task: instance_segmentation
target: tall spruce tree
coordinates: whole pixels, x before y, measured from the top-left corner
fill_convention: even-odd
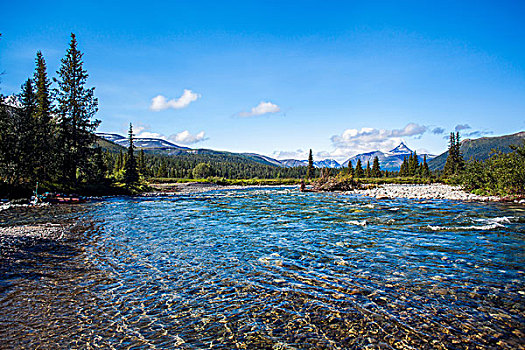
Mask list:
[[[444,169],[444,175],[455,175],[460,173],[464,170],[465,166],[464,160],[460,150],[460,139],[459,132],[454,133],[452,132],[449,139],[449,145],[448,154]]]
[[[372,174],[371,172],[372,177],[377,178],[381,177],[381,173],[379,161],[378,156],[374,157],[372,168]]]
[[[463,172],[465,168],[465,164],[463,156],[460,149],[461,144],[460,141],[460,137],[459,132],[456,132],[455,145],[455,158],[456,156],[455,165],[455,173],[459,173]]]
[[[134,155],[133,132],[132,124],[130,123],[129,131],[128,133],[129,143],[126,162],[125,166],[124,179],[125,183],[130,184],[137,182],[139,180],[139,176],[137,168],[137,163]]]
[[[308,163],[307,172],[306,177],[309,179],[314,176],[314,172],[313,157],[312,151],[311,148],[309,152]]]
[[[371,176],[371,172],[370,163],[368,159],[365,172],[365,177],[370,178]]]
[[[65,57],[61,61],[61,67],[57,72],[59,78],[54,80],[59,84],[56,93],[59,119],[60,157],[63,179],[71,184],[77,184],[77,172],[83,172],[94,150],[93,145],[97,139],[94,132],[100,121],[92,119],[98,110],[98,101],[94,96],[94,88],[87,88],[86,84],[88,76],[87,72],[83,67],[83,54],[78,49],[75,35],[71,33],[71,41]]]
[[[454,165],[455,157],[455,140],[454,133],[450,133],[449,142],[448,153],[446,161],[444,168],[444,174],[447,175],[451,175],[454,173],[455,163]]]
[[[358,158],[354,172],[356,178],[362,178],[364,175],[364,173],[362,165],[361,160]]]
[[[45,60],[41,52],[38,50],[36,60],[36,69],[34,75],[34,80],[36,91],[36,102],[34,116],[34,143],[35,147],[34,154],[34,176],[37,181],[43,181],[52,179],[55,176],[56,166],[55,160],[56,150],[54,139],[53,107],[50,87],[51,83],[47,75],[47,68]]]
[[[400,167],[399,174],[399,176],[403,177],[408,175],[408,170],[409,162],[407,157],[405,156],[403,159],[403,161]]]
[[[4,97],[0,95],[1,100],[0,101],[0,180],[4,181],[12,185],[16,180],[14,175],[16,166],[14,165],[16,161],[13,151],[17,143],[17,139],[15,131],[14,121],[16,117],[16,109],[4,103]]]
[[[143,176],[148,176],[147,168],[146,165],[145,154],[143,149],[141,149],[139,153],[138,163],[138,167],[139,173]]]
[[[16,148],[14,151],[18,160],[18,176],[24,180],[22,181],[31,183],[34,177],[33,168],[37,160],[35,157],[35,151],[37,147],[35,136],[35,128],[36,124],[34,119],[36,107],[36,97],[32,80],[27,78],[27,81],[22,85],[19,99],[21,107],[18,113],[18,119],[15,127],[18,140]]]
[[[426,159],[426,155],[424,155],[423,162],[421,165],[421,173],[422,177],[430,177],[430,172]]]
[[[350,176],[354,176],[354,169],[353,167],[352,162],[350,159],[348,162],[348,173]]]

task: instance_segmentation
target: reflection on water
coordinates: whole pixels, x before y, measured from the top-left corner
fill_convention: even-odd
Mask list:
[[[257,348],[280,349],[331,348],[376,348],[413,349],[524,348],[525,274],[524,261],[525,213],[522,207],[446,201],[378,200],[342,194],[304,194],[288,189],[248,189],[181,196],[137,199],[121,198],[86,205],[80,210],[64,214],[68,219],[75,218],[79,222],[70,239],[59,241],[12,240],[0,242],[0,347],[5,348],[182,348]]]

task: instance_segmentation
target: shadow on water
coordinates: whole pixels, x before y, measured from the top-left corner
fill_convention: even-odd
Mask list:
[[[79,348],[102,347],[127,348],[266,348],[270,349],[341,348],[412,348],[417,349],[524,348],[524,255],[525,213],[518,208],[500,205],[444,201],[376,200],[344,194],[303,194],[292,190],[275,188],[222,191],[171,197],[139,198],[115,198],[81,207],[79,211],[38,215],[75,223],[72,233],[60,241],[30,239],[4,240],[0,247],[0,337],[4,348]],[[31,215],[20,214],[18,220],[31,220]],[[0,217],[0,222],[14,219]]]

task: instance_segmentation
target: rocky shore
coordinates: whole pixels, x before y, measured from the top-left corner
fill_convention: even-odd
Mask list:
[[[0,238],[11,238],[20,237],[38,239],[47,239],[58,240],[64,238],[68,234],[69,230],[67,226],[65,225],[54,223],[48,223],[44,224],[23,225],[0,227]]]
[[[377,186],[377,187],[365,189],[358,189],[351,191],[354,193],[380,199],[397,198],[420,199],[442,199],[468,201],[500,201],[502,198],[495,196],[479,196],[462,190],[460,186],[452,186],[444,184],[439,184],[386,184]]]

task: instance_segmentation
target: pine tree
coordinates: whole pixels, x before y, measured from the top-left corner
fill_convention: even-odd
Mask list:
[[[399,174],[399,176],[403,177],[408,175],[408,166],[409,162],[406,156],[403,159],[403,161],[400,167]]]
[[[83,54],[78,50],[75,35],[71,33],[71,41],[65,57],[61,61],[61,67],[57,73],[59,78],[54,80],[59,84],[56,92],[60,122],[59,126],[61,157],[61,168],[64,180],[72,184],[77,183],[77,171],[83,171],[88,159],[93,152],[92,146],[96,140],[94,132],[100,121],[92,119],[98,109],[98,101],[94,96],[94,88],[86,88],[86,83],[88,76],[87,72],[83,67]]]
[[[382,174],[381,173],[379,161],[378,156],[374,157],[372,168],[372,174],[371,172],[372,177],[377,178],[381,177]]]
[[[426,161],[426,155],[424,155],[423,163],[421,165],[421,175],[424,177],[430,177],[430,171],[428,165]]]
[[[145,154],[143,149],[141,149],[139,153],[138,163],[138,167],[139,173],[143,176],[148,176],[148,172],[146,166]]]
[[[349,160],[348,163],[348,173],[350,176],[354,176],[354,171],[353,166],[351,160]]]
[[[119,153],[117,156],[117,159],[115,163],[114,173],[117,174],[120,170],[124,169],[124,156],[122,151],[120,148]]]
[[[308,163],[307,172],[306,176],[308,180],[309,179],[314,176],[313,156],[311,148],[309,152]]]
[[[167,170],[167,166],[165,161],[164,158],[161,162],[156,174],[156,177],[162,178],[167,177],[168,173]],[[187,178],[191,178],[190,175],[192,171],[191,169],[187,169],[188,173],[185,177]]]
[[[410,154],[409,163],[408,169],[409,168],[408,172],[409,176],[416,176],[418,173],[419,164],[417,154],[416,152]]]
[[[370,178],[371,176],[371,170],[369,161],[367,161],[366,169],[365,172],[365,176],[366,178]]]
[[[17,174],[19,178],[24,178],[26,182],[32,182],[34,176],[33,169],[37,160],[35,157],[36,146],[37,146],[35,138],[35,126],[36,124],[34,119],[36,107],[36,97],[32,80],[28,79],[22,86],[19,98],[21,106],[15,127],[15,132],[17,136],[17,143],[16,148],[12,151],[15,153],[18,160]]]
[[[456,150],[456,149],[454,133],[451,133],[449,139],[449,144],[448,153],[446,161],[444,168],[444,174],[447,175],[451,175],[455,173],[455,162],[457,158],[455,154]]]
[[[34,117],[35,128],[34,129],[34,143],[35,147],[34,154],[35,159],[34,166],[34,176],[37,181],[49,180],[55,175],[56,169],[55,157],[56,149],[54,139],[52,116],[53,110],[50,87],[51,83],[47,75],[47,67],[42,53],[38,50],[36,60],[36,70],[34,74],[34,79],[36,90],[36,103]]]
[[[460,141],[460,137],[459,132],[456,132],[455,147],[455,158],[456,156],[455,165],[455,173],[459,173],[463,172],[465,168],[465,164],[463,156],[460,150],[460,145],[461,147]]]
[[[16,110],[13,108],[4,104],[4,97],[0,94],[0,170],[0,180],[4,181],[10,184],[15,182],[14,172],[15,168],[14,164],[16,160],[14,157],[13,150],[16,146],[17,138],[15,133],[14,120]]]
[[[128,135],[129,139],[129,143],[126,162],[125,167],[124,178],[124,182],[127,184],[136,183],[139,179],[139,173],[138,175],[136,160],[134,155],[133,132],[132,124],[130,124]]]
[[[364,172],[362,167],[361,160],[358,158],[354,172],[356,178],[362,178],[364,176]]]

